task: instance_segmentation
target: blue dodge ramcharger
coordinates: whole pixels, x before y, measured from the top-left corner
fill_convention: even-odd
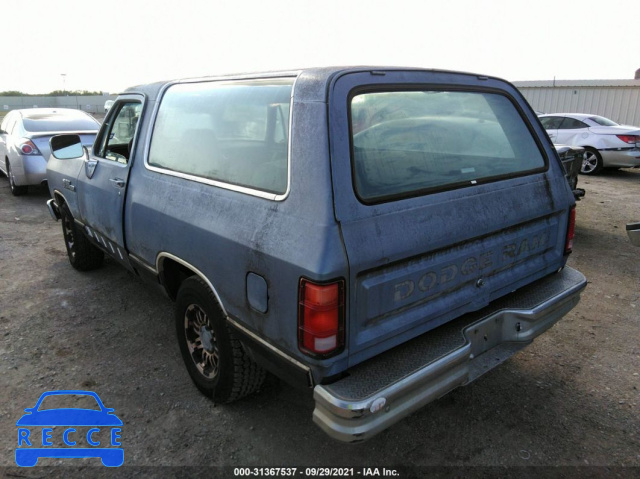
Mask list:
[[[76,135],[54,136],[47,174],[51,196],[49,210],[60,221],[71,265],[78,270],[98,268],[107,254],[129,270],[159,286],[174,302],[177,335],[186,368],[198,389],[218,402],[230,402],[258,390],[268,370],[290,383],[314,390],[314,421],[332,437],[350,443],[365,440],[438,397],[477,378],[531,342],[574,307],[587,281],[580,272],[565,266],[573,244],[576,205],[554,147],[528,104],[515,87],[500,79],[475,74],[417,69],[352,67],[311,69],[163,82],[129,88],[113,104],[90,151]]]

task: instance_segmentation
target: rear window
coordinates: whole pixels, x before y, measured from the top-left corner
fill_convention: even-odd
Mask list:
[[[599,116],[593,116],[588,119],[602,126],[618,126],[618,123],[616,123],[609,119]]]
[[[76,115],[50,113],[35,115],[23,118],[23,126],[26,131],[35,133],[44,132],[60,132],[83,131],[97,131],[100,126],[98,122],[87,115],[80,113]]]
[[[443,91],[379,91],[359,93],[352,97],[350,106],[352,139],[352,157],[356,192],[363,201],[370,202],[417,195],[440,190],[476,184],[501,178],[521,175],[547,168],[545,159],[521,116],[508,98],[499,94],[483,92]]]
[[[148,162],[150,166],[195,177],[277,194],[286,193],[288,177],[288,146],[290,102],[294,78],[273,79],[179,84],[171,86],[164,95],[158,113],[153,132]]]

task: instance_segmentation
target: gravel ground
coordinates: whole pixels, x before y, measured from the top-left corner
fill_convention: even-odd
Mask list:
[[[640,220],[640,171],[621,170],[579,180],[588,195],[579,203],[575,246],[569,264],[587,275],[589,284],[578,307],[536,342],[471,385],[456,390],[363,444],[346,445],[333,441],[311,422],[313,403],[310,391],[300,391],[270,377],[260,393],[228,406],[215,405],[194,388],[183,365],[175,336],[171,302],[111,261],[97,271],[82,274],[72,269],[67,260],[59,224],[52,221],[46,208],[47,190],[33,187],[26,197],[12,197],[5,177],[0,180],[0,476],[9,477],[130,477],[234,477],[234,468],[297,467],[296,476],[308,477],[306,467],[350,467],[355,477],[392,469],[401,477],[541,477],[640,477],[640,260],[640,251],[629,244],[624,226],[627,221]],[[34,469],[15,468],[16,423],[26,407],[32,407],[42,392],[60,389],[94,390],[123,421],[122,438],[126,464],[119,469],[105,469],[98,459],[41,459]]]

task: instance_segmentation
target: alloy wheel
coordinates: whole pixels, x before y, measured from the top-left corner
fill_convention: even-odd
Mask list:
[[[582,164],[581,172],[588,174],[593,172],[597,169],[598,165],[598,157],[594,152],[590,151],[585,151]]]
[[[218,375],[219,369],[219,351],[215,332],[212,327],[210,319],[204,310],[198,304],[190,304],[185,311],[184,322],[185,336],[190,356],[200,374],[207,379],[213,379]]]

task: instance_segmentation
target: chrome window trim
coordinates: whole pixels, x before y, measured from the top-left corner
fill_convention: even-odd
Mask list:
[[[212,186],[273,201],[283,201],[289,196],[291,187],[291,164],[293,109],[293,100],[298,79],[301,72],[289,72],[272,76],[266,75],[242,75],[231,77],[206,78],[172,81],[163,86],[159,93],[152,115],[150,133],[146,139],[144,151],[144,165],[147,170]],[[288,144],[287,149],[287,187],[284,193],[280,194],[268,192],[248,187],[241,186],[218,180],[209,179],[198,176],[149,165],[149,153],[158,114],[162,103],[162,99],[169,88],[178,84],[201,83],[232,82],[246,80],[264,80],[285,79],[293,78],[290,100]]]

